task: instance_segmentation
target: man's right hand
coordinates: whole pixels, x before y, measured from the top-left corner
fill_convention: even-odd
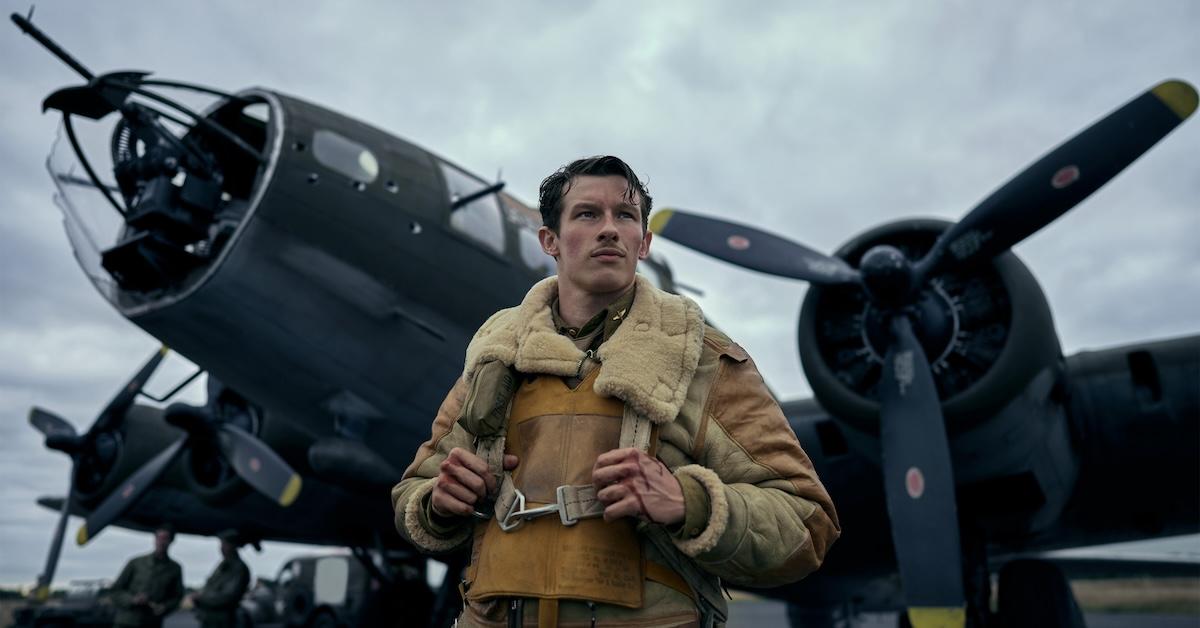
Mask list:
[[[471,452],[457,447],[451,450],[439,468],[439,473],[435,480],[430,504],[434,513],[444,517],[457,516],[469,516],[475,511],[475,505],[496,489],[496,480],[489,471],[487,463],[483,459]],[[503,466],[505,470],[512,470],[518,465],[518,457],[511,454],[505,454]]]

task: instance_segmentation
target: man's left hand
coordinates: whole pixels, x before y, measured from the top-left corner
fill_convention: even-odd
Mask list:
[[[685,509],[682,489],[678,481],[662,462],[636,448],[627,448],[609,451],[598,457],[592,471],[592,481],[597,491],[597,499],[605,505],[604,516],[605,521],[613,521],[626,516],[633,516],[663,525],[676,524],[684,519]]]

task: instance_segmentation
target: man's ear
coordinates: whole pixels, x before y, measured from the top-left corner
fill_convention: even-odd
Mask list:
[[[638,253],[638,259],[643,260],[647,259],[649,254],[652,238],[654,234],[650,231],[646,230],[640,243]]]
[[[559,255],[558,244],[558,238],[557,234],[546,226],[541,226],[538,230],[538,238],[542,248],[545,253],[557,259]]]

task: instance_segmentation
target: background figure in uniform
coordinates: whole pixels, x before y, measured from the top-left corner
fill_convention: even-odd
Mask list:
[[[471,561],[461,587],[467,600],[458,626],[522,625],[534,616],[539,626],[571,625],[661,627],[712,626],[723,622],[727,613],[720,580],[747,586],[771,586],[796,581],[817,568],[840,531],[833,505],[781,410],[745,350],[705,322],[698,306],[688,298],[663,292],[635,273],[638,262],[648,256],[652,235],[646,228],[652,200],[637,175],[620,159],[609,156],[577,160],[548,177],[541,186],[541,247],[556,260],[557,274],[534,285],[519,306],[495,313],[478,331],[468,347],[463,375],[451,390],[434,420],[431,439],[422,446],[392,494],[398,532],[428,553],[471,549]]]
[[[158,627],[162,625],[163,618],[178,607],[183,596],[182,570],[180,565],[168,556],[168,549],[174,538],[174,529],[167,524],[157,528],[154,533],[154,549],[152,553],[131,559],[125,566],[110,590],[117,609],[114,620],[114,626],[131,627]]]
[[[221,561],[206,581],[202,589],[191,596],[192,605],[203,628],[231,628],[237,625],[237,611],[250,582],[250,574],[248,568],[238,555],[237,535],[235,531],[227,531],[219,534]]]

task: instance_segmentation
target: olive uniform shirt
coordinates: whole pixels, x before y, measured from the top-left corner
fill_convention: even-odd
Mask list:
[[[235,554],[232,558],[223,559],[207,580],[204,586],[193,598],[196,613],[204,628],[217,628],[232,627],[236,625],[236,612],[250,582],[250,574],[246,564]]]
[[[163,618],[177,608],[183,598],[182,569],[178,563],[166,556],[159,557],[152,553],[131,559],[125,566],[110,590],[117,609],[114,619],[114,626],[154,627],[161,626]],[[142,593],[147,597],[147,603],[134,605],[133,598]]]

